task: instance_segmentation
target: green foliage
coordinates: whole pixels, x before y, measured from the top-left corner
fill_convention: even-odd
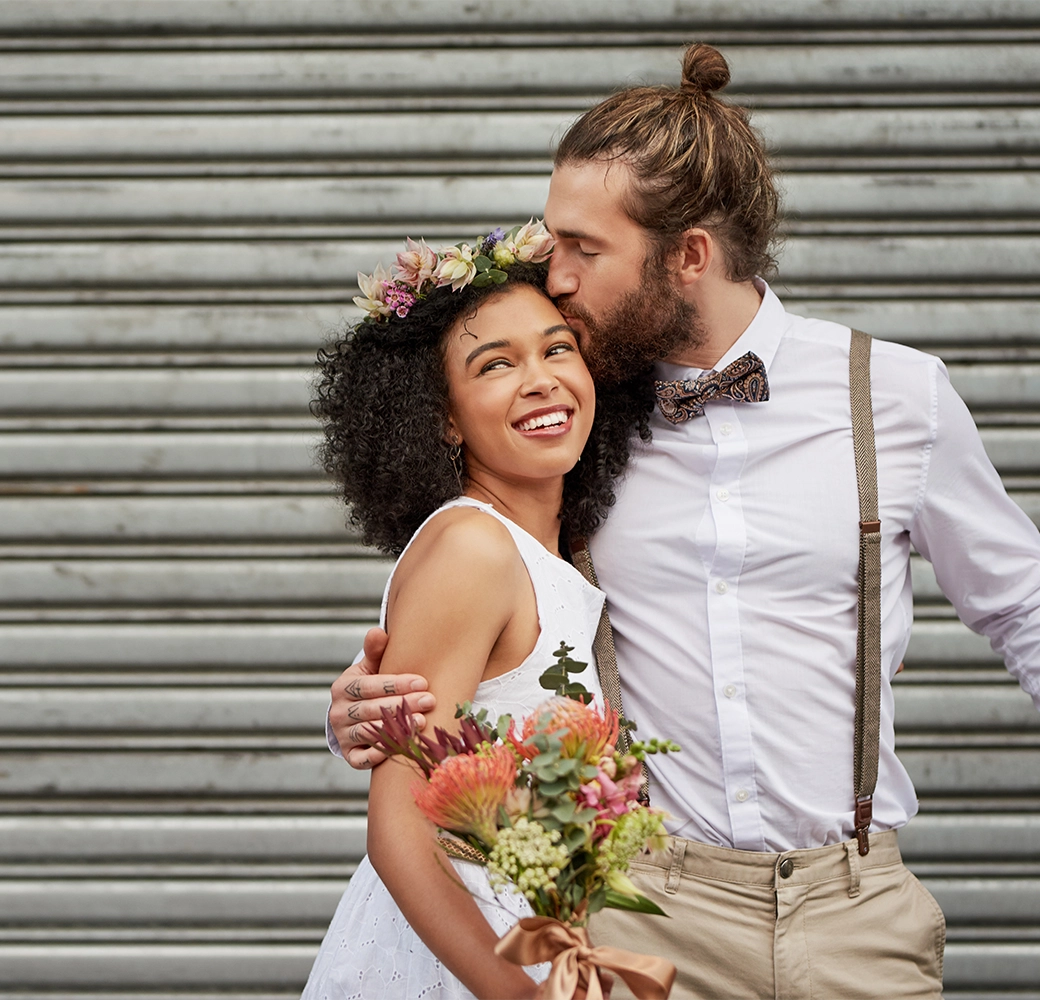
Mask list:
[[[605,896],[605,906],[607,907],[653,915],[668,916],[662,909],[646,897],[641,895],[631,896],[620,893],[607,887],[603,887]]]
[[[569,674],[584,672],[587,668],[587,662],[573,660],[569,655],[574,648],[561,641],[560,647],[552,654],[558,662],[546,669],[539,678],[539,682],[542,687],[553,692],[559,696],[583,701],[587,704],[591,703],[592,695],[581,683],[571,680]]]

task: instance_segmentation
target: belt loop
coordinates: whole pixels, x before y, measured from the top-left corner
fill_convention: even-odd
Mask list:
[[[676,894],[679,887],[687,844],[685,839],[674,837],[672,841],[672,858],[665,886],[665,892],[669,894]]]
[[[860,865],[860,854],[857,840],[851,840],[843,842],[847,856],[850,878],[848,896],[854,898],[860,895],[861,870]]]

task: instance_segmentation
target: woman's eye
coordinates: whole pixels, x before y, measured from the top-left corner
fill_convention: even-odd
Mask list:
[[[497,359],[486,364],[480,369],[480,374],[494,370],[505,368],[509,366],[509,362],[504,359]]]
[[[551,346],[547,352],[547,356],[551,356],[563,353],[569,353],[575,351],[575,347],[573,345],[566,343],[561,343]]]

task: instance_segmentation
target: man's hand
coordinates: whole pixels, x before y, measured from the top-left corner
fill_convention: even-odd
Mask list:
[[[332,703],[329,712],[329,722],[346,760],[355,769],[370,769],[385,760],[385,755],[368,744],[373,735],[369,723],[380,720],[382,707],[395,708],[403,700],[420,730],[426,723],[420,712],[432,709],[436,703],[433,695],[427,692],[426,679],[416,674],[379,675],[378,671],[388,638],[383,629],[375,628],[367,632],[364,643],[364,658],[345,670],[333,684],[331,690]]]

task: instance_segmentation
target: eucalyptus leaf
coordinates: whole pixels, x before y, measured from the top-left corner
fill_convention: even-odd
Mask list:
[[[588,898],[588,905],[587,912],[591,914],[595,913],[604,908],[607,904],[607,891],[606,887],[601,885]]]
[[[471,283],[473,287],[478,288],[486,287],[492,283],[492,280],[489,275],[485,270],[484,272],[478,272]]]
[[[507,279],[507,275],[504,271],[496,269],[491,269],[487,272],[492,282],[496,284],[503,284]]]
[[[473,260],[479,272],[487,272],[494,267],[494,261],[484,255],[478,255]]]

